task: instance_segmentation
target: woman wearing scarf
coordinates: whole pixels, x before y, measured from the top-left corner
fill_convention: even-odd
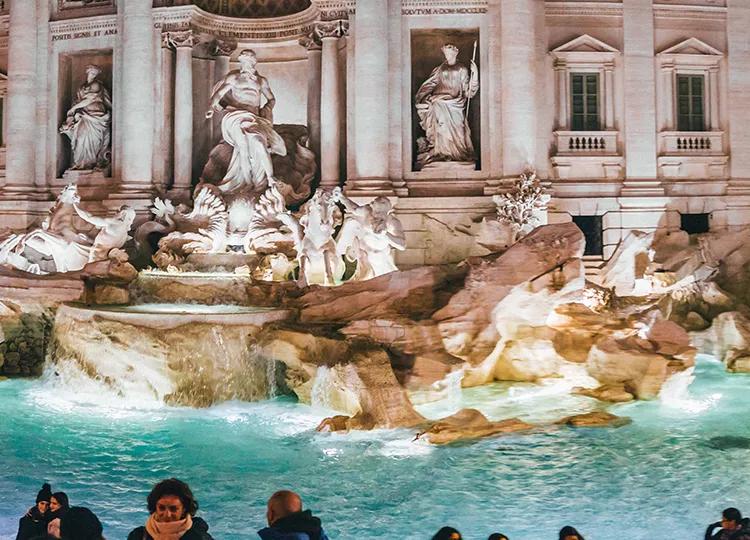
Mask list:
[[[202,518],[194,517],[199,505],[187,484],[175,478],[171,478],[160,482],[156,484],[147,498],[147,506],[150,514],[145,525],[135,529],[128,535],[128,540],[214,540],[208,533],[208,525]]]
[[[47,529],[48,538],[61,539],[60,526],[61,518],[66,514],[69,509],[69,503],[68,496],[63,492],[57,492],[52,494],[50,501],[49,509],[47,515],[48,522]]]

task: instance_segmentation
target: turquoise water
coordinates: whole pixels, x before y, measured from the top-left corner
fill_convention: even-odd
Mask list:
[[[588,540],[701,538],[706,524],[715,521],[722,508],[735,505],[750,513],[750,449],[717,449],[708,442],[714,436],[750,437],[750,377],[726,374],[720,364],[702,358],[688,394],[675,387],[662,402],[627,404],[613,411],[633,418],[633,424],[617,430],[549,429],[534,434],[484,440],[476,444],[439,448],[411,442],[413,433],[403,430],[345,435],[317,434],[312,429],[325,413],[282,399],[256,404],[229,403],[206,410],[150,408],[123,409],[119,399],[101,392],[99,399],[86,399],[87,384],[62,383],[51,373],[43,381],[0,381],[0,538],[14,536],[18,518],[32,502],[43,480],[68,493],[73,504],[89,505],[102,519],[109,540],[121,538],[146,519],[145,496],[154,481],[173,475],[190,481],[216,539],[257,538],[253,532],[264,524],[264,503],[270,492],[283,487],[294,488],[321,518],[333,539],[427,539],[443,524],[455,525],[467,539],[483,539],[498,529],[513,539],[553,539],[562,524],[575,524]],[[586,398],[563,398],[550,388],[498,385],[465,391],[459,397],[423,409],[436,415],[467,403],[478,406],[494,417],[521,412],[529,419],[592,408],[594,402]]]

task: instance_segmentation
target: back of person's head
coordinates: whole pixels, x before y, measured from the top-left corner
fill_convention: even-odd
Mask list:
[[[97,517],[90,509],[83,507],[71,507],[64,516],[60,519],[60,532],[62,540],[102,540],[102,534],[103,530],[101,522]]]
[[[501,533],[492,533],[488,538],[488,540],[509,540],[507,536]]]
[[[68,509],[70,505],[69,504],[69,498],[65,492],[60,491],[60,492],[53,493],[51,497],[55,499],[60,506],[64,509]]]
[[[559,535],[559,540],[584,540],[583,536],[572,526],[565,526],[560,530]]]
[[[157,503],[163,496],[175,496],[179,498],[186,513],[194,516],[198,509],[198,502],[195,498],[188,484],[176,478],[171,478],[160,481],[156,484],[147,497],[147,505],[149,513],[153,515],[156,511]]]
[[[294,513],[302,511],[302,501],[300,496],[295,492],[288,490],[281,490],[276,492],[269,498],[267,508],[267,515],[269,526],[278,520],[286,517]]]
[[[432,540],[462,540],[462,537],[459,531],[454,528],[446,526],[440,529],[432,538]]]
[[[742,520],[742,516],[740,511],[737,508],[731,507],[726,509],[722,513],[722,517],[728,521],[732,521],[736,524],[739,524]]]

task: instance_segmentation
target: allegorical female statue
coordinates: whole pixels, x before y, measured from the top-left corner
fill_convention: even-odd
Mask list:
[[[476,157],[467,116],[467,109],[469,102],[479,90],[478,69],[473,59],[469,66],[456,60],[459,50],[454,44],[446,44],[441,48],[446,60],[434,69],[429,77],[420,87],[415,97],[416,107],[421,126],[426,135],[418,140],[418,156],[417,161],[420,169],[433,162],[475,162]]]
[[[111,151],[111,127],[112,105],[110,94],[100,78],[101,68],[95,65],[87,65],[86,70],[86,79],[77,92],[73,106],[68,110],[66,120],[59,131],[70,138],[73,156],[71,170],[82,170],[105,169],[109,166]]]

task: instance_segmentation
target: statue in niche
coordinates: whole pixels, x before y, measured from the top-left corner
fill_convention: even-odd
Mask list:
[[[68,110],[65,121],[60,129],[60,133],[65,135],[70,139],[73,156],[71,170],[104,170],[109,166],[111,154],[111,127],[112,103],[109,91],[99,77],[102,71],[100,67],[95,65],[87,65],[86,70],[86,80],[78,90],[73,106]]]
[[[0,242],[0,264],[5,264],[33,274],[42,274],[58,272],[70,272],[80,270],[88,263],[122,256],[121,249],[129,238],[128,234],[136,215],[132,208],[122,207],[118,214],[111,218],[94,216],[79,207],[80,199],[75,184],[64,187],[57,201],[40,227],[25,233],[11,235]],[[99,230],[94,238],[76,229],[74,221],[76,214]]]
[[[428,79],[422,83],[415,97],[417,113],[426,136],[419,138],[417,142],[418,150],[417,163],[420,170],[435,162],[457,162],[474,167],[476,160],[475,150],[471,138],[471,132],[468,121],[468,109],[470,101],[479,91],[478,69],[473,58],[469,66],[457,61],[459,50],[455,45],[447,43],[441,49],[445,57],[445,62],[435,68]],[[475,42],[474,55],[477,51]]]
[[[267,79],[256,71],[257,58],[254,50],[246,49],[239,54],[240,70],[233,70],[215,85],[211,98],[211,108],[206,114],[206,118],[212,118],[214,113],[226,108],[227,112],[222,120],[222,138],[233,147],[234,151],[227,171],[218,187],[223,192],[232,192],[249,185],[256,194],[265,191],[274,172],[271,154],[286,156],[287,150],[284,140],[273,128],[273,111],[275,99]],[[261,108],[261,95],[266,99],[265,104]],[[223,106],[222,101],[228,105]]]
[[[390,200],[385,197],[378,197],[368,204],[359,205],[344,195],[338,186],[333,193],[334,200],[343,204],[346,211],[344,222],[336,241],[338,254],[357,264],[352,280],[365,280],[398,270],[394,260],[393,249],[405,250],[406,240],[401,222],[392,213],[393,209]]]

